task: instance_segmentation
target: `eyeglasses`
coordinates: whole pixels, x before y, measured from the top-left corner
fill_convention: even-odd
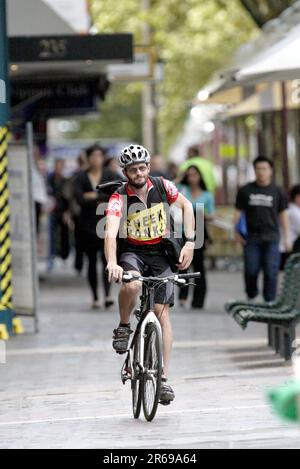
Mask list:
[[[138,172],[145,173],[147,171],[148,167],[145,165],[141,166],[140,166],[133,168],[134,167],[128,168],[127,167],[127,171],[130,175],[134,175],[138,173]]]

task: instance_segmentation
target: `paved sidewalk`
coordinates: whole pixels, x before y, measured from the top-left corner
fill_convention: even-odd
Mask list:
[[[242,282],[240,273],[210,273],[209,278],[210,291],[206,311],[197,311],[174,309],[172,313],[174,328],[174,347],[170,376],[170,381],[176,391],[176,399],[170,407],[160,407],[155,420],[149,424],[142,418],[137,421],[132,418],[130,385],[122,386],[120,379],[120,370],[123,359],[111,351],[111,332],[117,323],[116,310],[95,312],[89,310],[89,296],[84,279],[73,277],[69,272],[61,273],[41,285],[40,334],[30,334],[30,323],[26,322],[27,333],[11,340],[7,345],[7,364],[0,367],[0,448],[300,448],[300,427],[284,424],[273,415],[264,394],[268,388],[281,384],[291,376],[291,367],[266,347],[266,325],[250,324],[246,331],[242,331],[222,310],[225,299],[241,296]]]

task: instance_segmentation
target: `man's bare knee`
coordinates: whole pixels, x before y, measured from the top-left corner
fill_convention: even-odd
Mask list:
[[[141,282],[139,281],[130,281],[132,282],[122,284],[121,291],[129,295],[130,296],[136,295],[139,293],[141,286]],[[130,272],[130,273],[136,275],[140,275],[139,272],[131,271]]]
[[[130,296],[136,295],[139,293],[140,289],[140,282],[136,281],[132,281],[134,282],[131,282],[122,286],[122,291]]]
[[[155,307],[155,313],[160,322],[163,323],[170,321],[169,312],[169,305],[156,304]]]

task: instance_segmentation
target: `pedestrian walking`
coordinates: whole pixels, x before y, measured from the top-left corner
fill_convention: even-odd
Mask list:
[[[102,261],[102,277],[105,293],[105,307],[109,307],[114,303],[110,295],[110,285],[105,270],[106,262],[104,254],[104,241],[97,236],[96,230],[97,224],[101,217],[96,214],[97,207],[99,203],[108,201],[109,196],[101,192],[99,194],[96,190],[97,185],[120,179],[117,175],[104,167],[105,159],[105,155],[103,149],[97,145],[93,145],[86,150],[87,160],[87,169],[79,174],[76,180],[75,196],[77,201],[81,208],[78,224],[81,234],[81,241],[88,259],[88,274],[87,276],[92,295],[92,308],[96,309],[100,307],[98,288],[97,261],[99,257]]]
[[[39,241],[40,227],[40,223],[43,206],[46,206],[48,200],[46,182],[45,177],[42,171],[41,166],[41,160],[39,148],[37,145],[34,145],[33,152],[32,177],[32,187],[33,197],[35,208],[35,212],[36,232],[38,241]]]
[[[288,211],[290,238],[291,243],[293,252],[300,252],[300,184],[296,184],[298,185],[293,186],[290,192],[290,202]]]
[[[152,156],[151,161],[151,166],[150,175],[153,177],[160,177],[167,178],[167,174],[166,165],[164,158],[160,155],[156,155]]]
[[[264,275],[263,294],[265,301],[272,302],[276,296],[277,280],[280,263],[279,241],[281,225],[283,236],[283,244],[288,253],[291,249],[291,244],[289,238],[288,215],[287,211],[288,205],[287,198],[282,189],[272,182],[273,174],[273,161],[264,156],[259,156],[253,161],[256,180],[242,187],[238,192],[236,199],[234,219],[236,241],[242,244],[244,249],[244,273],[246,293],[249,300],[254,300],[258,294],[258,276],[262,269]],[[241,216],[245,216],[246,229],[243,234],[239,230]]]
[[[207,290],[207,285],[204,261],[205,245],[209,240],[209,236],[206,227],[206,222],[214,217],[215,207],[214,197],[212,193],[208,191],[200,170],[197,166],[190,166],[185,172],[181,181],[177,186],[181,194],[192,203],[195,217],[196,219],[196,214],[197,206],[204,205],[204,245],[200,248],[195,248],[193,260],[191,264],[195,271],[201,273],[201,277],[194,280],[196,285],[193,291],[192,309],[193,308],[203,309]],[[187,301],[189,288],[188,287],[181,288],[179,296],[181,306],[185,305]]]
[[[290,242],[292,246],[292,252],[296,252],[300,252],[300,183],[292,187],[290,191],[290,202],[288,210],[289,228],[289,236]],[[283,269],[287,259],[291,253],[285,251],[284,240],[281,233],[281,241],[280,245],[281,257],[281,268]]]
[[[63,174],[64,168],[64,159],[57,159],[55,162],[54,170],[48,177],[47,183],[48,187],[48,194],[52,200],[52,206],[49,218],[49,247],[48,268],[48,272],[52,272],[55,257],[58,256],[65,260],[68,258],[70,249],[69,236],[69,229],[67,221],[65,217],[68,207],[67,200],[65,196],[65,187],[67,180]]]
[[[187,159],[180,165],[179,170],[181,174],[185,172],[188,168],[192,166],[196,166],[200,171],[208,191],[214,193],[216,186],[216,182],[214,166],[212,162],[208,159],[203,156],[200,156],[198,148],[194,146],[189,148],[187,154]]]
[[[68,200],[68,204],[73,233],[74,241],[74,248],[75,252],[74,261],[74,268],[78,275],[80,275],[82,271],[84,263],[84,250],[80,220],[81,207],[77,201],[75,195],[78,176],[86,169],[87,165],[87,160],[86,155],[83,150],[79,156],[78,155],[77,162],[78,166],[76,170],[69,179],[66,186],[66,191]]]

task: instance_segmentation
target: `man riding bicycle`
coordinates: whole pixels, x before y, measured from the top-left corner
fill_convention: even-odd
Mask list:
[[[166,215],[162,197],[155,183],[155,178],[150,178],[150,156],[147,150],[139,145],[131,145],[123,150],[119,158],[119,162],[127,181],[124,187],[117,191],[110,197],[106,213],[105,242],[105,254],[109,281],[122,282],[123,270],[138,275],[150,275],[162,277],[173,274],[162,246],[162,238],[166,231]],[[169,364],[172,345],[172,328],[169,316],[169,309],[174,303],[174,286],[170,283],[166,283],[157,290],[155,296],[155,313],[158,318],[162,329],[163,343],[163,360],[164,364],[160,400],[163,404],[168,404],[174,400],[175,395],[173,389],[167,382]],[[168,205],[176,204],[183,212],[183,226],[185,237],[185,243],[181,250],[178,265],[178,270],[186,270],[192,262],[194,250],[195,223],[192,204],[181,194],[172,182],[162,179]],[[117,353],[125,353],[128,348],[129,339],[132,332],[130,325],[130,317],[138,298],[141,282],[122,283],[119,295],[120,325],[113,332],[113,347]],[[119,260],[117,256],[117,239],[124,212],[126,223],[126,240],[123,244]]]

